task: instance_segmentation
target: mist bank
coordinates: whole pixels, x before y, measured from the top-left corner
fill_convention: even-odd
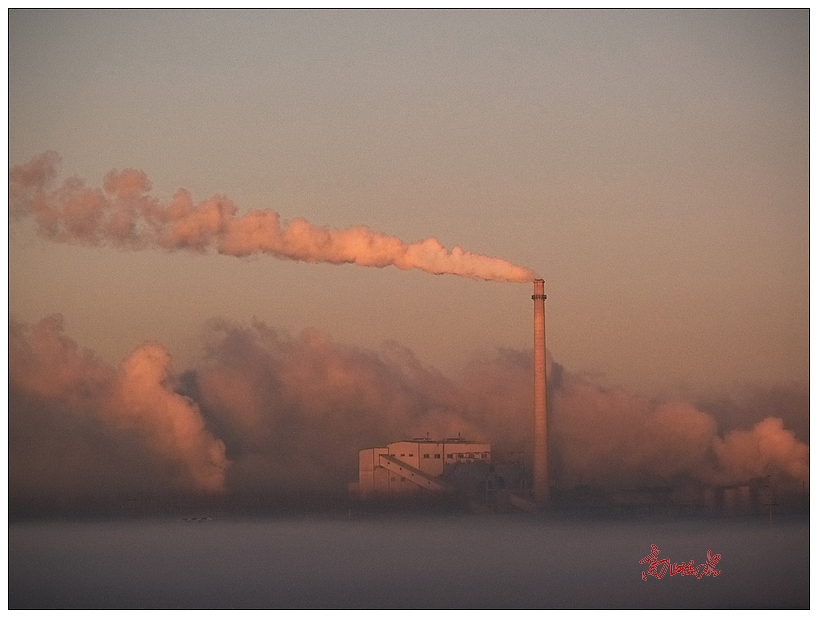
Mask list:
[[[101,502],[123,500],[123,496],[258,496],[344,493],[347,483],[357,478],[357,450],[405,438],[458,436],[491,442],[494,455],[530,458],[533,405],[531,351],[504,349],[468,363],[455,380],[419,362],[410,349],[391,342],[374,351],[335,342],[329,334],[310,328],[295,336],[258,321],[246,326],[213,319],[204,333],[204,354],[192,369],[177,373],[167,350],[159,343],[144,343],[115,367],[66,336],[62,319],[55,314],[31,326],[12,320],[9,327],[9,503],[45,505],[49,496],[68,501],[82,495]],[[805,385],[794,383],[727,396],[704,404],[681,400],[655,401],[621,389],[603,388],[549,359],[549,439],[554,479],[559,487],[622,488],[697,484],[730,485],[765,477],[780,490],[802,491],[809,478],[808,414]]]

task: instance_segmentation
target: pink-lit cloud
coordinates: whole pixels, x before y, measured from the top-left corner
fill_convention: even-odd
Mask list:
[[[205,428],[203,419],[195,402],[173,391],[171,360],[166,350],[157,344],[142,344],[117,368],[108,365],[64,335],[61,316],[50,316],[31,328],[17,323],[10,323],[9,369],[10,391],[10,481],[14,486],[27,471],[19,462],[32,457],[25,440],[26,410],[45,411],[58,420],[51,427],[43,426],[40,431],[58,431],[67,422],[73,426],[92,427],[111,442],[136,441],[141,445],[140,453],[152,461],[127,464],[152,469],[165,468],[165,478],[155,478],[154,489],[161,489],[164,484],[201,492],[219,492],[224,490],[225,473],[228,467],[224,445]],[[55,451],[32,454],[43,462],[43,473],[65,475],[66,460]],[[71,442],[66,442],[63,447],[69,451],[67,461],[74,461],[79,453],[71,452]],[[73,478],[70,484],[83,485],[83,478]],[[86,470],[83,464],[77,471]]]
[[[136,478],[154,478],[153,487],[179,487],[194,491],[339,490],[356,477],[357,450],[411,437],[463,437],[490,441],[498,456],[510,452],[530,456],[532,424],[531,354],[507,350],[469,364],[456,381],[419,362],[410,349],[390,343],[377,352],[337,343],[326,333],[309,329],[294,337],[259,322],[248,326],[212,321],[206,339],[206,354],[196,367],[180,376],[174,376],[167,351],[157,344],[143,344],[118,367],[108,365],[64,335],[59,317],[49,317],[33,327],[10,324],[10,482],[13,487],[50,487],[48,479],[67,478],[66,485],[82,487],[81,477],[108,478],[121,478],[123,489]],[[769,475],[780,486],[798,486],[809,479],[809,447],[775,417],[766,418],[746,429],[724,424],[689,401],[653,401],[622,389],[602,388],[550,361],[549,430],[556,481],[562,486],[633,487],[694,482],[713,485],[742,483]],[[780,409],[783,417],[795,415],[782,395]]]

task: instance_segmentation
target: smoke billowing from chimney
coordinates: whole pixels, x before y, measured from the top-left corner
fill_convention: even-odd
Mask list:
[[[89,493],[102,487],[155,489],[160,487],[212,492],[244,488],[337,487],[354,477],[357,449],[431,431],[437,438],[464,432],[469,438],[492,441],[494,451],[530,450],[533,358],[530,352],[500,351],[497,358],[472,364],[456,382],[417,362],[410,350],[393,346],[379,354],[338,344],[325,334],[308,330],[296,339],[259,323],[247,328],[223,323],[214,327],[207,357],[185,376],[173,376],[169,353],[159,344],[143,344],[118,367],[111,367],[63,335],[61,318],[51,316],[32,328],[12,321],[9,331],[9,485],[17,494],[61,487]],[[684,482],[735,484],[765,475],[782,484],[807,483],[809,472],[808,434],[791,432],[787,427],[808,427],[809,407],[806,384],[764,394],[752,410],[717,400],[704,408],[691,402],[655,402],[620,389],[606,389],[561,369],[548,356],[549,424],[554,482],[562,485],[635,486]],[[498,281],[533,281],[533,272],[497,259],[444,248],[434,239],[409,244],[362,227],[338,230],[316,227],[299,218],[284,226],[274,211],[250,211],[239,217],[231,202],[218,196],[195,206],[188,192],[179,191],[167,205],[148,195],[151,186],[144,173],[134,170],[108,173],[101,189],[90,188],[76,178],[55,186],[58,156],[50,152],[10,171],[9,196],[12,215],[33,217],[41,234],[55,241],[128,248],[184,249],[240,256],[262,253],[293,260],[411,268]]]
[[[9,169],[9,195],[12,214],[34,217],[40,233],[51,240],[98,246],[108,245],[136,249],[150,247],[193,250],[203,252],[214,250],[222,254],[240,257],[263,253],[282,259],[379,267],[392,266],[405,270],[415,268],[434,274],[449,274],[491,281],[526,282],[535,279],[532,271],[500,259],[472,253],[457,247],[449,251],[434,237],[408,244],[395,237],[372,231],[367,226],[356,226],[341,230],[316,226],[301,218],[283,224],[277,212],[270,210],[250,210],[238,217],[236,206],[225,197],[217,196],[195,205],[189,191],[179,190],[167,205],[149,195],[151,185],[145,173],[134,169],[110,172],[105,176],[102,189],[89,187],[78,178],[70,178],[55,187],[59,157],[55,152],[46,152],[28,163]]]

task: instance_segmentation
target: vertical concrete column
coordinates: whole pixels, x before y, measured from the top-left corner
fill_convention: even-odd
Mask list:
[[[546,354],[545,331],[545,307],[544,280],[537,278],[534,282],[534,338],[534,448],[533,468],[534,474],[533,482],[534,496],[535,500],[543,505],[547,504],[549,499],[548,457],[547,434],[546,398]]]

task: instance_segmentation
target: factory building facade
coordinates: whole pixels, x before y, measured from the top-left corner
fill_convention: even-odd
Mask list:
[[[458,464],[491,463],[491,447],[489,443],[468,441],[460,438],[454,438],[437,441],[426,438],[419,438],[391,443],[385,446],[359,450],[359,480],[349,485],[351,492],[363,499],[404,496],[422,492],[441,493],[451,490],[442,477],[447,466]]]

